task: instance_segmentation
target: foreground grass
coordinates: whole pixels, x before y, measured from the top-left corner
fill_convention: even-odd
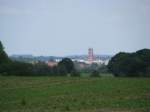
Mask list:
[[[142,78],[115,78],[111,77],[99,78],[92,78],[86,77],[82,78],[60,77],[4,77],[0,76],[0,112],[64,112],[68,111],[75,112],[109,112],[113,111],[122,112],[142,112],[140,111],[147,112],[150,110],[150,79]]]

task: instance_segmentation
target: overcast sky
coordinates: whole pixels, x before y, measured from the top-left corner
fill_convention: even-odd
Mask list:
[[[9,55],[14,54],[22,54],[45,55],[52,55],[61,56],[77,54],[86,54],[89,47],[93,47],[95,54],[114,54],[120,51],[131,52],[141,49],[146,48],[150,48],[150,0],[0,0],[0,39],[3,43],[6,51]]]

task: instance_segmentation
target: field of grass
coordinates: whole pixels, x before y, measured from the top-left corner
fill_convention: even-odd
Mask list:
[[[80,78],[74,77],[18,77],[12,76],[8,77],[0,76],[0,112],[69,112],[67,111],[74,112],[150,112],[150,78],[122,78],[106,77],[96,78],[84,77]]]

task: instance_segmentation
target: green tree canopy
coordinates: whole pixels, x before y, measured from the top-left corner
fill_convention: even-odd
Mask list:
[[[142,49],[144,50],[140,50],[134,53],[125,53],[121,52],[117,54],[113,57],[112,58],[109,63],[108,66],[109,70],[114,74],[116,75],[114,76],[150,76],[149,73],[150,75],[150,50],[148,49]]]
[[[0,53],[3,52],[4,48],[1,41],[0,42]]]
[[[5,53],[3,45],[1,41],[0,42],[0,64],[3,63],[10,61],[9,60],[8,55]]]
[[[64,72],[71,73],[75,70],[74,65],[74,64],[71,59],[67,58],[63,58],[65,59],[61,59],[63,60],[58,63],[58,69],[59,67],[61,71],[66,71]],[[62,70],[62,69],[63,69],[64,70]]]

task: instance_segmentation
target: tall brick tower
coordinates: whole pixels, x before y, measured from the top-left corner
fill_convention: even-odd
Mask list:
[[[93,62],[94,58],[93,52],[93,48],[89,48],[88,51],[88,60],[91,64]]]

